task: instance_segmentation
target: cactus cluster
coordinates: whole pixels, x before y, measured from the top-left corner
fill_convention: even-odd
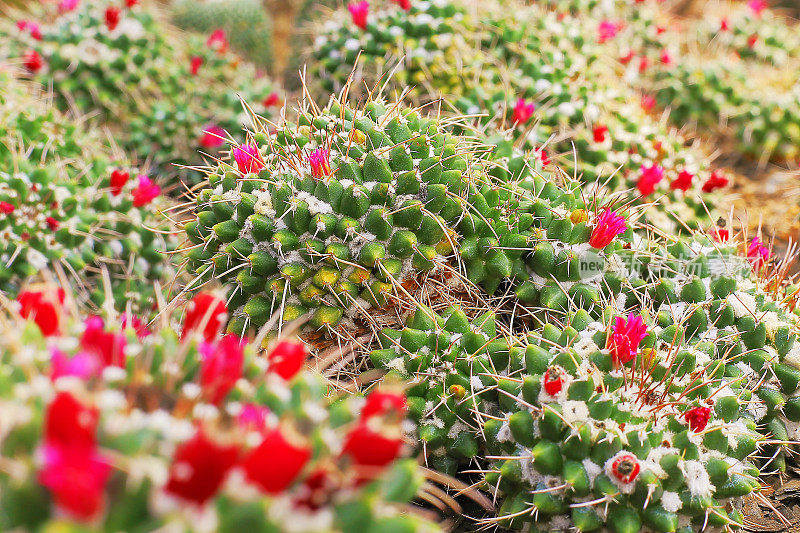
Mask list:
[[[666,197],[665,210],[674,211],[692,226],[708,222],[706,203],[713,207],[715,199],[707,193],[727,184],[727,179],[708,182],[713,173],[703,151],[632,102],[640,102],[640,94],[608,76],[606,49],[596,27],[585,24],[577,15],[558,13],[537,5],[517,9],[511,17],[507,10],[487,8],[488,18],[480,24],[473,21],[455,4],[423,2],[412,6],[407,13],[393,6],[366,11],[366,24],[359,25],[351,3],[350,15],[340,11],[338,19],[324,23],[313,52],[322,79],[344,83],[354,66],[357,74],[367,77],[374,64],[387,66],[405,57],[394,74],[400,86],[412,82],[412,96],[423,102],[445,95],[460,114],[485,116],[479,121],[492,127],[510,128],[510,134],[544,156],[546,162],[551,157],[588,182],[600,182],[614,190],[632,189],[634,200],[647,202],[655,195]],[[416,27],[422,19],[427,25],[426,31],[410,28],[405,35],[403,17],[407,25]],[[472,127],[468,118],[455,123]],[[355,61],[363,49],[361,64]],[[462,63],[455,58],[473,58]],[[651,106],[645,98],[642,107]]]
[[[95,277],[95,302],[102,302],[103,297],[98,275],[101,269],[108,271],[114,293],[120,299],[130,290],[130,300],[145,300],[150,292],[147,288],[155,279],[165,282],[174,275],[174,270],[162,254],[175,246],[174,234],[159,211],[167,205],[154,178],[140,174],[123,159],[114,157],[100,141],[58,112],[35,87],[4,73],[0,75],[4,89],[0,99],[0,263],[0,289],[14,296],[25,281],[43,271],[64,271],[70,279],[88,285],[92,290],[91,278]]]
[[[272,30],[272,24],[266,13],[260,0],[214,0],[199,2],[187,0],[180,0],[170,3],[170,16],[175,25],[188,30],[209,34],[215,30],[222,29],[229,35],[232,48],[238,53],[252,61],[258,66],[266,68],[270,63],[272,54],[270,38]]]
[[[132,157],[137,156],[143,163],[148,158],[165,172],[175,174],[174,162],[193,164],[199,162],[198,149],[210,151],[224,143],[220,138],[241,130],[245,116],[240,97],[252,103],[254,111],[267,115],[275,110],[265,107],[274,89],[266,78],[257,74],[253,66],[242,62],[228,50],[225,33],[215,33],[204,42],[199,36],[181,41],[172,35],[155,7],[133,3],[128,7],[104,0],[80,2],[74,9],[57,14],[49,12],[55,7],[44,7],[40,23],[21,14],[16,22],[7,20],[1,34],[10,42],[7,57],[20,58],[33,79],[54,88],[61,108],[83,114],[95,115],[113,131],[120,146]]]
[[[402,460],[404,395],[387,390],[376,390],[365,397],[327,398],[327,388],[318,377],[303,369],[308,351],[297,341],[281,340],[265,350],[231,335],[220,336],[201,325],[213,323],[214,297],[203,293],[187,305],[183,329],[176,313],[162,316],[160,326],[149,326],[128,315],[119,326],[114,317],[92,316],[82,321],[69,317],[51,287],[19,297],[34,322],[6,314],[0,322],[0,409],[3,415],[0,521],[3,529],[69,528],[70,523],[83,522],[87,531],[177,528],[186,531],[237,531],[245,524],[259,531],[282,531],[290,523],[295,531],[439,531],[403,505],[416,493],[422,479],[413,460]]]

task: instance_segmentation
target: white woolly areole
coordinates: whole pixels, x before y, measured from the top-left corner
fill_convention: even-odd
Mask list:
[[[682,507],[682,503],[680,497],[677,493],[673,492],[668,492],[666,491],[662,493],[661,500],[661,505],[665,511],[673,513],[678,512]]]
[[[687,486],[691,494],[698,497],[711,497],[717,488],[711,482],[708,473],[703,465],[700,461],[691,460],[689,461],[683,461],[679,463],[679,468],[684,475],[686,479]]]

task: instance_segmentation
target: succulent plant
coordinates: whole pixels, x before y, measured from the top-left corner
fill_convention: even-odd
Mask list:
[[[337,324],[345,315],[351,317],[371,306],[385,306],[401,281],[438,267],[456,246],[455,226],[469,207],[468,189],[472,174],[471,146],[460,138],[444,134],[438,121],[421,117],[417,111],[373,101],[362,110],[353,110],[334,101],[322,112],[302,111],[298,125],[288,124],[273,134],[261,131],[247,144],[233,148],[231,160],[209,169],[205,188],[198,193],[194,219],[184,227],[191,244],[188,253],[191,269],[203,280],[217,279],[229,285],[233,332],[263,326],[276,311],[284,322],[309,314],[311,325],[319,329]]]
[[[405,407],[404,395],[381,389],[363,398],[328,399],[325,383],[303,368],[308,352],[300,342],[282,339],[265,351],[232,335],[221,336],[198,326],[181,328],[176,315],[163,315],[161,325],[153,328],[128,316],[120,326],[114,317],[90,317],[82,321],[68,317],[51,287],[23,296],[34,322],[7,315],[3,318],[0,351],[3,428],[0,441],[5,466],[0,477],[3,494],[0,523],[4,529],[66,528],[71,531],[171,527],[192,531],[233,531],[245,524],[262,531],[283,529],[289,522],[297,531],[387,531],[435,531],[439,529],[401,505],[413,497],[421,479],[414,462],[400,459],[403,447],[401,424]],[[213,310],[198,300],[190,311],[195,315]],[[57,325],[56,331],[44,327],[47,314]]]
[[[272,55],[270,34],[272,30],[272,24],[260,0],[215,0],[200,2],[181,0],[171,3],[170,8],[171,18],[176,26],[189,30],[207,34],[217,29],[223,29],[230,37],[232,49],[262,67],[268,67]]]
[[[22,82],[7,73],[1,74],[4,92],[0,97],[0,244],[0,259],[5,267],[0,270],[0,289],[14,296],[25,281],[45,270],[55,273],[61,267],[72,281],[97,289],[95,302],[102,303],[104,291],[99,287],[100,269],[107,270],[114,294],[121,299],[130,288],[129,299],[139,301],[150,295],[147,286],[157,279],[164,283],[175,272],[163,253],[175,246],[174,234],[160,210],[168,205],[153,179],[137,173],[124,158],[115,158],[102,143],[53,108],[31,83]]]
[[[84,1],[73,10],[52,16],[51,22],[39,24],[31,20],[8,21],[3,33],[10,38],[10,56],[23,56],[25,66],[34,79],[54,88],[61,108],[85,114],[94,114],[114,131],[121,146],[131,155],[161,165],[164,174],[178,171],[170,163],[196,164],[200,161],[198,149],[210,150],[223,144],[224,132],[240,131],[244,116],[240,96],[250,102],[258,113],[267,114],[273,112],[262,103],[275,91],[268,80],[227,50],[225,33],[212,35],[205,43],[199,36],[182,41],[171,34],[169,27],[160,21],[161,15],[154,6],[135,4],[128,8],[119,8],[106,0]],[[217,135],[207,136],[204,132],[210,129]]]

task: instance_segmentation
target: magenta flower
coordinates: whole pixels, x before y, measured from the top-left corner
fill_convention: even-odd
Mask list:
[[[125,367],[125,349],[127,342],[124,333],[105,331],[105,325],[103,319],[98,316],[91,316],[85,320],[85,328],[80,340],[80,345],[83,351],[95,357],[100,365],[104,368],[108,366],[112,366]]]
[[[615,366],[623,365],[635,358],[638,352],[639,344],[648,334],[647,328],[641,316],[630,313],[626,321],[620,317],[616,317],[615,322],[607,342],[607,347],[609,350]]]
[[[641,101],[641,105],[644,110],[649,112],[653,110],[656,104],[656,99],[652,95],[648,95],[644,94],[646,95],[642,95]]]
[[[763,12],[768,6],[767,2],[764,0],[749,0],[747,3],[748,8],[753,12],[753,14],[759,17],[761,16]]]
[[[369,4],[367,0],[362,0],[358,2],[349,4],[348,9],[351,15],[353,24],[362,29],[366,29],[369,10]]]
[[[640,169],[641,175],[637,183],[637,187],[642,197],[645,197],[653,193],[657,184],[663,179],[664,175],[663,169],[655,163],[654,163],[648,167],[643,164]]]
[[[252,173],[257,173],[264,165],[259,150],[255,145],[248,144],[244,144],[233,149],[233,157],[237,164],[239,171],[244,175]]]
[[[16,24],[20,32],[26,32],[30,33],[31,37],[37,40],[42,40],[42,36],[40,26],[36,22],[24,20],[19,20]]]
[[[73,11],[77,8],[79,4],[79,0],[61,0],[58,5],[58,9],[60,13],[65,13]]]
[[[98,374],[100,369],[100,366],[97,358],[86,352],[80,352],[71,358],[66,354],[54,347],[51,351],[51,379],[54,381],[62,377],[69,376],[79,377],[82,380],[86,380]]]
[[[242,342],[236,335],[228,334],[215,344],[204,343],[199,346],[202,357],[200,373],[200,383],[205,395],[212,404],[219,404],[234,387],[236,383],[242,376],[244,361]]]
[[[666,66],[670,66],[673,64],[673,60],[671,55],[668,50],[664,49],[661,54],[660,56],[660,60],[662,64]]]
[[[202,147],[211,149],[218,148],[224,144],[228,133],[218,125],[212,124],[204,126],[202,135],[200,139],[200,144]]]
[[[226,33],[223,29],[215,29],[211,34],[207,40],[206,45],[209,49],[214,50],[221,54],[227,50],[228,46],[228,42],[227,38]]]
[[[133,205],[136,207],[141,207],[148,204],[161,194],[161,188],[148,177],[144,175],[139,175],[137,187],[132,191],[133,201]]]
[[[330,151],[320,148],[311,152],[307,158],[312,170],[312,177],[319,180],[329,175],[331,172],[329,161],[329,152]]]
[[[604,43],[614,38],[622,28],[622,24],[609,21],[610,20],[604,20],[599,24],[598,31],[598,43]]]
[[[513,109],[513,120],[514,124],[522,124],[528,122],[532,116],[535,110],[535,103],[526,103],[525,98],[519,98],[516,103]]]
[[[770,258],[771,253],[768,247],[757,237],[754,237],[751,241],[748,247],[747,256],[751,263],[754,270],[758,270],[762,268]]]
[[[269,409],[263,406],[249,403],[243,405],[237,419],[239,426],[246,430],[255,430],[262,431],[266,429],[267,421],[267,417],[270,413]]]
[[[598,217],[596,223],[589,240],[589,244],[596,249],[600,249],[604,248],[613,241],[616,236],[625,232],[627,228],[625,218],[614,211],[606,207]]]
[[[148,327],[146,322],[138,316],[134,314],[124,313],[121,317],[121,326],[123,330],[129,328],[135,329],[138,338],[143,339],[151,335],[152,333]]]

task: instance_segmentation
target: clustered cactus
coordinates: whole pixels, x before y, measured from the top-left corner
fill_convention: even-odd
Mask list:
[[[91,115],[95,114],[114,131],[121,146],[131,157],[138,156],[142,162],[151,156],[165,174],[178,171],[169,163],[197,164],[200,160],[197,154],[199,149],[210,151],[220,146],[229,133],[241,131],[245,116],[240,97],[252,103],[253,109],[262,114],[271,114],[278,102],[274,88],[266,78],[257,74],[253,66],[242,62],[227,49],[227,38],[225,32],[215,32],[205,41],[196,36],[185,42],[165,33],[160,13],[152,6],[131,2],[122,6],[106,0],[85,1],[56,15],[45,8],[42,22],[22,18],[2,31],[10,41],[9,56],[22,58],[25,67],[33,78],[55,89],[61,108]]]
[[[392,65],[386,58],[400,64],[393,76],[400,88],[409,82],[414,96],[423,103],[441,96],[449,97],[460,114],[485,116],[482,122],[504,126],[514,138],[520,138],[547,163],[553,159],[586,182],[599,182],[614,190],[633,189],[632,199],[646,202],[658,194],[667,200],[659,204],[671,219],[679,218],[692,227],[708,222],[709,193],[727,185],[728,178],[710,168],[705,154],[695,146],[689,146],[683,137],[646,113],[654,102],[642,97],[642,106],[630,104],[641,100],[638,92],[620,88],[616,79],[609,78],[604,43],[615,35],[619,28],[590,27],[579,16],[552,11],[540,6],[528,6],[509,15],[507,10],[486,8],[489,19],[480,24],[473,21],[460,6],[444,2],[423,2],[412,4],[407,13],[393,5],[375,9],[363,2],[349,4],[349,14],[341,12],[338,19],[325,22],[312,50],[319,76],[327,83],[345,84],[352,69],[362,77],[385,75]]]
[[[188,531],[236,531],[246,524],[258,530],[282,530],[290,522],[297,531],[438,531],[436,527],[401,506],[413,496],[421,480],[414,460],[400,460],[404,448],[402,424],[406,403],[402,393],[378,389],[365,397],[328,398],[325,384],[303,369],[308,350],[298,341],[283,339],[266,350],[231,335],[218,336],[219,317],[212,316],[218,299],[203,293],[187,305],[182,328],[177,313],[162,316],[159,326],[146,325],[127,315],[121,325],[112,317],[92,316],[82,321],[71,318],[51,287],[20,296],[31,323],[4,312],[0,345],[0,404],[3,412],[0,523],[4,529],[36,529],[56,527],[68,521],[84,522],[97,530],[175,527]]]
[[[27,280],[47,270],[54,274],[60,269],[72,280],[89,285],[98,304],[104,297],[98,274],[102,268],[109,274],[113,292],[121,299],[130,290],[129,299],[138,301],[150,294],[146,287],[157,279],[165,283],[175,272],[162,254],[175,246],[174,234],[159,210],[167,205],[154,178],[139,173],[123,159],[113,157],[101,143],[56,110],[28,83],[18,81],[8,73],[0,74],[4,88],[0,101],[0,262],[0,289],[14,296]],[[94,272],[94,288],[90,281]]]

